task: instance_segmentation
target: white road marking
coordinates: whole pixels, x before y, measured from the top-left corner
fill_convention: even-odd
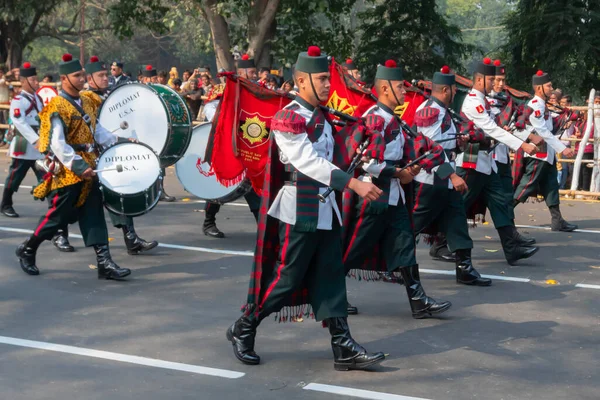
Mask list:
[[[249,251],[219,249],[200,247],[188,246],[164,243],[159,243],[159,247],[200,252],[228,255],[252,257],[254,256],[254,251]],[[526,278],[482,274],[483,277],[495,280],[522,283],[530,283],[532,279]],[[455,270],[441,270],[420,268],[420,272],[424,273],[451,276],[455,276]],[[32,230],[8,227],[0,227],[0,231],[28,234],[34,233]],[[600,289],[600,285],[578,284],[575,287],[584,288]],[[82,236],[78,234],[69,233],[69,237],[82,239]]]
[[[19,188],[29,189],[33,189],[33,186],[20,185]],[[4,184],[0,184],[0,186],[4,187],[6,185]]]
[[[586,284],[581,283],[579,284],[574,285],[579,288],[596,289],[600,290],[600,285]]]
[[[498,280],[526,283],[530,282],[530,279],[526,278],[510,277],[494,275],[486,275],[482,274],[482,277]],[[429,269],[419,268],[419,271],[423,273],[436,274],[446,275],[453,276],[455,275],[455,270],[441,270]]]
[[[235,379],[243,377],[245,373],[229,370],[219,369],[167,361],[149,358],[84,348],[57,344],[45,342],[34,341],[8,337],[0,336],[0,343],[16,346],[57,352],[122,362],[152,367],[193,373],[231,379]]]
[[[551,228],[549,227],[540,226],[522,225],[516,225],[517,228],[525,228],[543,230],[551,230]],[[600,234],[600,231],[596,230],[577,229],[572,232],[587,233],[591,233]]]
[[[304,390],[308,390],[353,397],[376,400],[428,400],[428,399],[399,395],[356,389],[346,387],[322,384],[315,383],[311,383],[303,387]]]

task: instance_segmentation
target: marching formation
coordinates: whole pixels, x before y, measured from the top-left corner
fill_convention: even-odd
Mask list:
[[[215,223],[220,204],[244,196],[257,222],[257,239],[246,304],[241,315],[226,332],[236,358],[247,365],[261,363],[254,344],[258,325],[272,313],[284,321],[313,317],[330,330],[335,370],[364,370],[385,360],[383,352],[369,352],[351,336],[347,315],[358,314],[358,307],[347,302],[346,277],[393,282],[404,285],[414,319],[429,318],[448,311],[453,304],[426,295],[415,250],[418,236],[430,243],[432,258],[455,263],[457,284],[487,287],[493,284],[475,268],[468,222],[489,211],[507,261],[511,266],[538,253],[535,239],[520,235],[515,226],[514,207],[541,193],[551,213],[553,231],[571,232],[578,227],[563,220],[559,206],[556,154],[571,158],[574,152],[555,137],[556,125],[546,105],[553,90],[549,74],[539,70],[532,78],[533,97],[525,104],[518,104],[506,88],[506,66],[487,58],[476,64],[471,89],[457,111],[453,109],[457,93],[457,76],[446,65],[420,88],[407,82],[400,64],[390,59],[379,65],[370,91],[360,80],[361,75],[352,59],[340,66],[316,45],[299,54],[293,72],[294,89],[287,94],[258,84],[255,62],[247,55],[238,61],[237,71],[223,74],[224,83],[216,86],[204,99],[207,122],[193,128],[188,107],[177,93],[158,82],[156,69],[148,65],[143,72],[143,82],[134,82],[123,76],[109,77],[107,65],[94,55],[85,65],[67,53],[59,63],[61,92],[44,106],[40,96],[36,68],[26,61],[20,68],[21,93],[11,103],[10,114],[15,130],[8,155],[12,158],[0,208],[6,217],[18,217],[11,199],[30,168],[39,182],[32,192],[35,198],[49,203],[32,235],[15,250],[22,270],[30,275],[40,275],[36,251],[48,239],[62,252],[74,251],[68,240],[68,225],[78,222],[86,246],[95,249],[99,279],[125,279],[132,271],[116,264],[110,255],[104,207],[113,225],[122,230],[128,254],[135,255],[158,246],[137,236],[132,218],[150,211],[160,199],[171,200],[162,187],[166,167],[174,165],[185,189],[207,200],[203,230],[207,236],[224,237]],[[342,90],[365,101],[342,110],[331,109],[332,88],[334,71],[341,71]],[[424,97],[409,117],[406,113],[405,96],[410,92]],[[110,68],[123,68],[116,61]]]

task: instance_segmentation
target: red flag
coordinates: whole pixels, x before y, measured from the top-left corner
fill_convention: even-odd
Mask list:
[[[395,114],[399,116],[403,120],[410,126],[413,126],[414,116],[418,107],[426,100],[425,97],[418,93],[409,89],[405,95],[404,105],[399,106],[394,110]]]
[[[254,190],[260,193],[262,187],[269,146],[271,120],[274,115],[291,101],[285,94],[269,90],[241,77],[235,77],[228,75],[223,97],[216,118],[216,122],[213,126],[212,139],[212,150],[207,153],[207,161],[209,161],[217,179],[223,186],[230,186],[239,182],[246,177],[250,179]]]
[[[333,60],[330,66],[330,80],[331,84],[330,93],[327,106],[344,113],[354,116],[362,116],[366,110],[376,104],[376,99],[369,90],[359,85],[360,84],[343,71],[342,67]]]

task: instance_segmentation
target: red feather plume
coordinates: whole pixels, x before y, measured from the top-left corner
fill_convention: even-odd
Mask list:
[[[25,62],[24,64],[23,62],[23,68],[26,69],[27,69],[31,68],[31,64],[29,62]]]
[[[387,60],[385,63],[385,67],[390,68],[397,68],[397,64],[396,61],[392,60]]]
[[[321,56],[321,49],[317,46],[309,46],[307,52],[308,56],[312,57],[316,57]]]
[[[67,53],[62,56],[62,61],[65,62],[69,62],[73,60],[73,56],[71,54]]]

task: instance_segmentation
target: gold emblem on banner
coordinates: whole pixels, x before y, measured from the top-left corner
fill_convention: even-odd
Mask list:
[[[411,102],[405,102],[404,104],[400,105],[399,105],[395,108],[394,113],[401,118],[402,118],[410,103]]]
[[[243,138],[249,142],[250,144],[254,144],[263,141],[264,138],[268,136],[268,132],[266,127],[266,123],[258,118],[257,116],[253,116],[255,117],[247,118],[245,121],[240,127],[243,133]]]
[[[350,104],[346,98],[341,98],[335,90],[330,97],[327,106],[336,110],[342,112],[346,114],[353,115],[356,108]]]

